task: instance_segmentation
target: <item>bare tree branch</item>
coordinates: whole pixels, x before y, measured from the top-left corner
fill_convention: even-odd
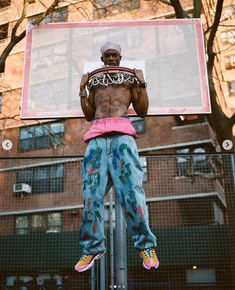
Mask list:
[[[207,66],[208,64],[208,69],[209,73],[211,73],[213,68],[215,56],[215,54],[213,50],[213,45],[215,36],[218,29],[219,24],[223,6],[224,0],[219,0],[218,2],[217,0],[216,8],[215,12],[214,21],[212,25],[209,37],[207,43],[207,47],[208,61]]]
[[[193,18],[200,18],[201,11],[202,7],[202,1],[200,0],[193,0],[193,8],[194,6],[193,14]]]
[[[235,114],[234,114],[229,118],[225,115],[221,108],[218,104],[216,100],[217,94],[213,80],[213,76],[212,72],[215,58],[216,54],[213,49],[213,46],[216,33],[218,29],[219,24],[222,12],[223,4],[224,0],[218,0],[216,5],[216,9],[213,24],[212,23],[210,34],[207,43],[207,49],[208,59],[207,63],[208,71],[208,76],[209,84],[211,99],[212,114],[208,116],[208,119],[215,131],[219,142],[222,143],[224,139],[229,139],[233,140],[232,128],[234,124]]]
[[[27,7],[28,7],[28,1],[26,0],[24,0],[23,5],[23,9],[20,17],[17,21],[15,25],[12,30],[11,36],[11,40],[13,40],[16,35],[17,31],[17,29],[18,29],[20,25],[23,21],[25,19]]]
[[[0,73],[4,72],[6,60],[9,54],[16,44],[20,42],[25,36],[26,34],[26,30],[24,30],[18,35],[17,36],[17,31],[20,25],[23,21],[25,19],[26,11],[28,5],[28,1],[24,0],[22,12],[20,17],[17,21],[12,30],[11,36],[11,40],[7,46],[5,48],[1,54],[0,59]],[[38,24],[48,15],[56,8],[61,1],[62,0],[54,0],[54,2],[35,20],[34,24]]]
[[[219,26],[224,27],[230,27],[235,28],[235,25],[229,25],[223,24],[219,24]]]
[[[215,52],[216,56],[218,54],[223,54],[221,53],[227,52],[231,49],[233,49],[233,48],[235,45],[235,44],[230,44],[227,48],[220,50],[217,52]]]
[[[229,19],[227,18],[225,19],[222,21],[221,20],[219,25],[221,27],[229,27],[234,28],[235,26],[235,25],[231,25],[221,24],[221,22],[225,21]],[[209,26],[205,31],[204,33],[206,34],[207,33],[211,30],[212,26]]]
[[[45,13],[43,13],[36,18],[33,24],[35,25],[40,24],[43,19],[47,16],[57,7],[58,7],[58,4],[63,1],[59,0],[54,0],[54,2],[43,12]]]
[[[11,39],[10,43],[6,46],[2,53],[0,57],[0,73],[3,73],[5,68],[5,63],[6,59],[11,51],[18,42],[19,42],[25,37],[26,31],[24,30],[19,36],[15,36]]]
[[[208,71],[208,78],[210,91],[211,99],[212,114],[208,116],[208,120],[212,125],[216,133],[218,140],[220,143],[227,138],[233,138],[232,133],[232,128],[234,124],[235,114],[230,118],[227,117],[222,110],[222,109],[217,103],[216,98],[217,94],[215,89],[215,85],[213,79],[212,71],[214,64],[215,53],[213,50],[213,46],[215,37],[220,21],[222,10],[224,0],[217,0],[215,15],[213,24],[210,28],[210,34],[207,43],[208,63],[207,61]],[[184,18],[189,17],[184,9],[181,4],[181,0],[170,0],[170,2],[175,11],[176,17],[179,18]],[[194,12],[193,17],[199,17],[201,12],[202,4],[202,0],[194,0]],[[169,4],[169,1],[160,1],[166,4]]]
[[[183,8],[181,4],[180,0],[170,0],[171,4],[173,7],[175,11],[176,17],[177,18],[190,18],[190,17],[187,13]]]

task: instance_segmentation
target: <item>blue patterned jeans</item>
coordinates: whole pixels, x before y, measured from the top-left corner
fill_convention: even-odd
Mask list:
[[[113,185],[123,210],[126,223],[134,243],[134,247],[139,250],[152,247],[156,247],[156,238],[151,231],[149,227],[145,195],[142,185],[143,173],[140,163],[136,143],[133,137],[128,135],[114,135],[112,136],[99,137],[91,140],[88,145],[84,158],[82,171],[83,183],[83,188],[84,208],[82,222],[80,230],[80,236],[79,243],[84,254],[96,254],[105,250],[104,239],[105,241],[104,230],[104,219],[103,221],[105,196],[109,189]]]

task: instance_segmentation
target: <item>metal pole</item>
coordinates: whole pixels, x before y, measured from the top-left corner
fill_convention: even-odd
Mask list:
[[[110,201],[109,208],[109,218],[110,224],[109,222],[110,236],[110,289],[113,290],[114,288],[114,255],[113,238],[113,191],[112,188],[109,192],[109,203]]]
[[[230,252],[231,266],[231,270],[232,286],[231,290],[235,290],[235,246],[234,248],[235,242],[235,185],[234,181],[235,177],[234,164],[235,159],[234,154],[229,154],[224,156],[223,160],[225,168],[224,169],[225,177],[224,175],[225,187],[225,191],[227,206],[227,210],[229,222],[229,236]]]
[[[115,251],[116,257],[115,262],[116,284],[117,288],[123,289],[127,289],[127,264],[126,237],[126,226],[121,206],[117,196],[117,194],[115,194]]]
[[[91,269],[91,290],[95,290],[95,279],[96,281],[95,276],[95,267],[94,265]]]
[[[106,289],[106,268],[105,257],[107,256],[103,256],[100,260],[100,289]]]
[[[234,173],[232,174],[233,176],[233,183],[235,186],[235,154],[231,154],[232,171]]]

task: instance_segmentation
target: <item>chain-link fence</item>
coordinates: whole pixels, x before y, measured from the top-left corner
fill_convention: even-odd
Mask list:
[[[107,194],[104,216],[107,254],[89,271],[82,273],[74,272],[74,266],[81,255],[78,243],[78,235],[83,209],[81,172],[82,158],[77,157],[61,158],[44,158],[0,159],[0,281],[1,289],[14,290],[83,289],[102,290],[119,288],[131,290],[146,289],[233,289],[234,260],[235,222],[234,163],[232,155],[221,155],[190,154],[186,155],[140,156],[144,175],[144,187],[146,195],[150,227],[157,237],[158,244],[157,251],[160,262],[159,269],[144,270],[138,251],[134,248],[130,236],[123,225],[119,207],[115,205],[114,189]]]

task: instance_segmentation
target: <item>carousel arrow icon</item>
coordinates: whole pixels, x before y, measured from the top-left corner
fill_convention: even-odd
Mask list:
[[[231,140],[227,139],[228,140],[224,140],[222,144],[222,147],[226,150],[231,150],[233,147],[233,142]]]
[[[12,146],[13,145],[11,140],[7,140],[7,139],[3,141],[2,142],[2,148],[5,150],[11,150]]]

